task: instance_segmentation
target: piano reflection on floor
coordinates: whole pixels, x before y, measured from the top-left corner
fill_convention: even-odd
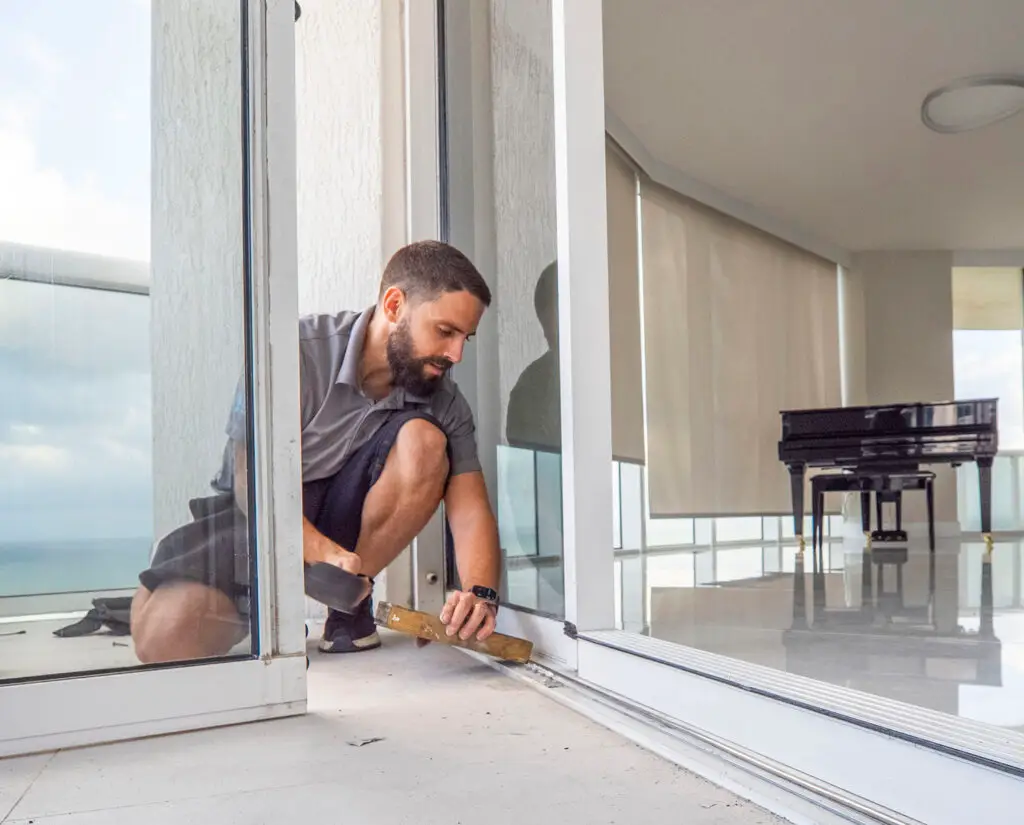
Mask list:
[[[929,553],[926,599],[908,605],[904,571],[905,565],[923,561],[921,553],[913,558],[906,547],[866,548],[861,555],[861,594],[855,607],[829,607],[826,603],[826,583],[837,574],[826,571],[817,554],[810,554],[810,569],[805,569],[805,554],[797,554],[793,585],[793,623],[783,634],[787,671],[957,714],[959,684],[1002,687],[1002,645],[994,631],[992,556],[985,551],[977,561],[981,568],[981,595],[978,630],[965,629],[956,606],[955,589],[944,587],[941,595],[949,604],[937,605],[936,595],[935,553]],[[957,564],[959,554],[941,555],[940,559]]]

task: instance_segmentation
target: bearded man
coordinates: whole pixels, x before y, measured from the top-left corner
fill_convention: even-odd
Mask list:
[[[444,500],[462,589],[450,595],[441,616],[450,634],[484,639],[494,631],[500,570],[498,534],[477,454],[474,423],[470,407],[448,373],[460,360],[492,297],[483,277],[464,255],[449,245],[428,240],[399,249],[383,272],[376,304],[362,311],[302,317],[299,324],[303,490],[303,557],[306,564],[328,563],[373,579],[412,541]],[[137,655],[145,663],[222,656],[248,634],[250,594],[248,568],[245,394],[238,392],[229,420],[223,466],[212,484],[218,495],[189,503],[195,520],[160,540],[132,602],[131,629]],[[369,596],[354,615],[330,610],[319,649],[329,653],[366,651],[380,646]]]

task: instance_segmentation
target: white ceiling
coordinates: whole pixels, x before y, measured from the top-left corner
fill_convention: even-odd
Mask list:
[[[849,250],[890,249],[1003,249],[1024,247],[1024,115],[973,133],[943,136],[928,131],[920,121],[920,103],[930,90],[964,75],[998,72],[1024,72],[1024,0],[604,0],[606,103],[655,158],[764,212]]]

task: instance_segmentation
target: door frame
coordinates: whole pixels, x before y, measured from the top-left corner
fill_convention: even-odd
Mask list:
[[[249,327],[250,400],[254,434],[250,449],[253,471],[253,514],[257,525],[255,614],[257,647],[251,657],[55,677],[0,685],[0,757],[302,714],[306,707],[306,673],[301,551],[301,486],[298,419],[295,413],[298,388],[295,173],[294,4],[291,0],[242,0],[241,46],[248,82],[242,111],[249,113],[245,130],[247,193],[245,212]]]
[[[506,605],[499,611],[498,630],[533,640],[537,657],[560,669],[576,670],[577,631],[614,628],[614,572],[612,538],[610,349],[608,323],[591,323],[590,318],[608,318],[608,299],[604,163],[604,113],[603,82],[593,82],[603,59],[601,4],[582,0],[551,0],[552,39],[558,275],[561,379],[564,617],[553,617]],[[472,106],[480,98],[471,81],[489,75],[489,67],[479,64],[479,74],[470,70],[481,59],[472,44],[489,29],[488,12],[472,0],[431,0],[435,24],[420,27],[435,38],[432,100],[439,108],[431,141],[436,147],[435,162],[441,237],[468,253],[486,275],[493,276],[497,267],[494,231],[478,224],[474,204],[491,196],[493,180],[486,170],[472,167],[476,141],[488,141],[489,120]],[[478,330],[479,345],[472,343],[454,374],[476,415],[481,461],[496,514],[497,471],[495,449],[501,438],[496,424],[481,412],[493,412],[495,384],[484,360],[497,346],[497,321],[489,311]]]

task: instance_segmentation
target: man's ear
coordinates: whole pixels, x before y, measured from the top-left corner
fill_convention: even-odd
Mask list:
[[[382,297],[381,304],[384,315],[390,323],[397,323],[402,309],[406,301],[406,297],[403,291],[397,286],[392,286],[387,289]]]

